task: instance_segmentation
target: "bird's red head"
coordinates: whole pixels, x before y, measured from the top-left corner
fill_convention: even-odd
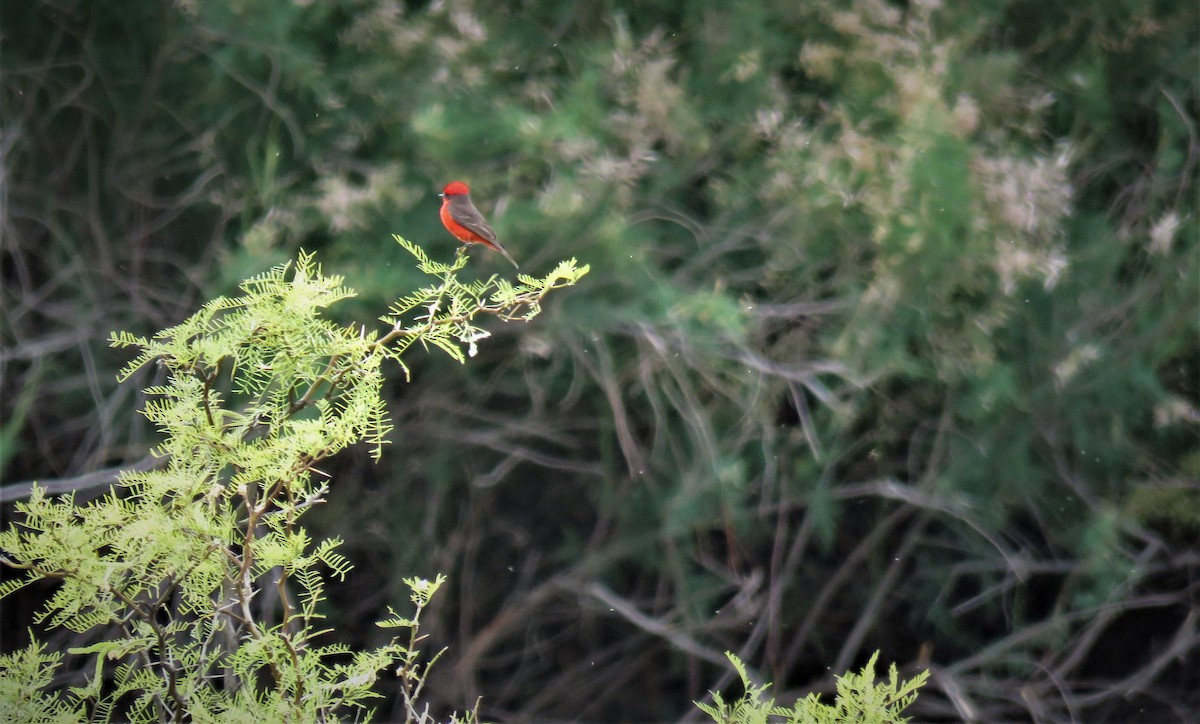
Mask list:
[[[448,196],[469,195],[469,187],[464,182],[458,181],[453,181],[445,186],[442,192],[441,196]]]

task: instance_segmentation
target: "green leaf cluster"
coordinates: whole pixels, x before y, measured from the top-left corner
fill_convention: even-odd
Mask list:
[[[390,428],[381,394],[383,361],[399,361],[412,343],[434,346],[463,362],[486,333],[476,325],[480,314],[525,321],[537,315],[546,293],[576,283],[588,270],[568,261],[543,278],[463,283],[455,276],[468,262],[464,255],[451,266],[431,262],[417,247],[396,237],[439,282],[395,303],[383,331],[334,324],[321,316],[330,305],[354,295],[339,276],[325,276],[310,253],[242,282],[240,296],[215,298],[183,322],[148,338],[116,332],[112,346],[139,350],[120,378],[152,363],[161,369],[166,382],[148,388],[144,414],[163,434],[156,468],[123,472],[118,485],[94,503],[76,503],[72,495],[52,500],[36,485],[30,500],[17,504],[19,518],[0,533],[1,562],[23,574],[0,584],[0,598],[38,580],[53,579],[58,585],[35,619],[50,629],[62,627],[97,641],[66,652],[93,661],[86,683],[63,692],[44,691],[63,656],[38,643],[0,660],[0,717],[8,721],[56,720],[68,716],[104,721],[310,721],[370,715],[367,704],[380,671],[395,665],[412,721],[424,721],[416,703],[428,664],[420,664],[417,631],[420,614],[444,580],[408,580],[416,615],[391,618],[380,626],[409,630],[409,636],[365,652],[321,640],[326,578],[344,579],[352,567],[335,537],[315,542],[299,519],[335,488],[318,464],[352,444],[367,443],[378,458]]]
[[[842,724],[846,722],[857,722],[863,724],[901,724],[910,720],[900,714],[917,699],[916,691],[928,681],[929,672],[924,670],[911,679],[900,680],[895,663],[890,665],[887,680],[876,683],[874,670],[879,654],[877,650],[860,672],[850,672],[836,677],[836,694],[832,704],[823,703],[817,694],[811,693],[795,702],[791,707],[780,706],[766,696],[771,684],[754,685],[742,660],[729,651],[725,654],[739,675],[744,692],[740,698],[727,703],[718,692],[711,692],[713,704],[696,702],[696,706],[719,724],[767,724],[771,722],[786,722],[790,724]]]
[[[393,331],[389,336],[400,336],[393,348],[393,358],[403,364],[399,357],[413,342],[436,346],[461,364],[477,354],[479,341],[491,335],[473,322],[477,315],[493,315],[508,321],[529,321],[542,312],[541,301],[552,290],[573,285],[591,270],[588,265],[579,266],[575,258],[562,262],[542,278],[520,273],[516,284],[494,275],[484,280],[460,281],[455,274],[467,265],[466,247],[461,247],[452,264],[433,261],[422,248],[398,236],[394,239],[418,260],[418,267],[424,273],[441,279],[440,285],[421,288],[393,303],[388,314],[381,317],[381,321],[392,325]],[[406,376],[411,371],[404,365]]]

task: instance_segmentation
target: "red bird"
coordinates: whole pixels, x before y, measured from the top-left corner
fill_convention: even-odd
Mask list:
[[[518,269],[518,264],[497,239],[495,232],[471,201],[467,184],[460,181],[454,181],[446,185],[439,196],[444,199],[440,211],[440,218],[446,229],[463,243],[468,245],[477,243],[498,251]]]

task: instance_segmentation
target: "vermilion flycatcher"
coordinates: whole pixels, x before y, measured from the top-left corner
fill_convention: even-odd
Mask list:
[[[471,201],[467,184],[460,181],[453,181],[445,186],[440,195],[444,199],[440,211],[440,218],[446,229],[465,244],[481,244],[499,252],[517,268],[518,264],[497,239],[495,232]]]

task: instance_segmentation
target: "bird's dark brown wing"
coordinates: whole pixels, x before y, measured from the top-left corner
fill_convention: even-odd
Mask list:
[[[497,237],[495,232],[468,197],[455,197],[451,199],[449,208],[451,216],[457,223],[493,243],[497,243]]]

